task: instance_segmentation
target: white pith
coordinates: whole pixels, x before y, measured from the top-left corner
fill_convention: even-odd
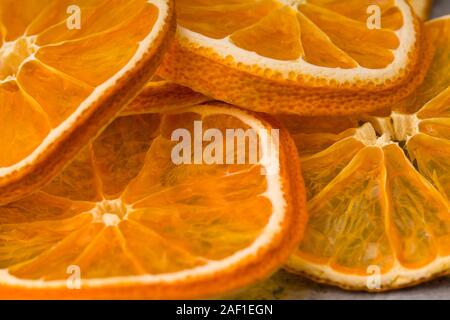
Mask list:
[[[420,120],[416,114],[404,114],[393,112],[390,117],[382,118],[375,118],[371,121],[376,124],[379,131],[378,135],[372,123],[367,123],[357,129],[354,137],[368,146],[377,146],[382,147],[388,144],[395,143],[398,141],[407,142],[412,137],[420,132]]]
[[[96,206],[89,212],[92,214],[94,223],[103,223],[107,226],[114,226],[119,224],[122,220],[126,220],[129,209],[122,201],[121,199],[116,199],[112,200],[105,200],[98,202]]]
[[[157,19],[150,33],[139,44],[137,51],[124,67],[108,80],[95,88],[95,89],[80,105],[72,114],[57,127],[51,130],[39,146],[29,155],[20,161],[10,166],[0,168],[0,178],[6,177],[34,163],[41,155],[45,153],[48,147],[60,139],[67,130],[75,125],[83,114],[88,111],[91,106],[109,89],[115,85],[128,71],[133,69],[142,59],[149,50],[161,31],[164,27],[168,20],[169,8],[168,3],[164,0],[148,0],[148,3],[157,7],[159,11]],[[28,61],[34,59],[34,55],[31,55],[22,62],[22,64]]]
[[[272,140],[270,145],[262,144],[261,151],[263,155],[269,155],[269,160],[271,175],[266,175],[267,189],[261,195],[270,201],[273,209],[272,214],[264,229],[251,245],[222,260],[212,261],[205,265],[177,272],[156,275],[128,276],[94,279],[81,279],[82,288],[90,288],[110,286],[172,283],[194,278],[212,276],[221,271],[241,265],[242,261],[246,261],[256,257],[262,248],[269,247],[275,237],[280,234],[285,217],[285,209],[287,204],[282,191],[282,182],[280,178],[280,167],[278,149]],[[207,109],[193,107],[183,109],[183,111],[197,113],[203,116],[216,115],[227,115],[235,117],[251,128],[257,130],[267,130],[266,125],[259,120],[250,116],[245,112],[222,107],[208,106]],[[10,274],[7,269],[1,269],[0,274],[0,286],[13,286],[34,289],[66,288],[66,280],[49,281],[20,279]],[[90,213],[99,221],[108,225],[115,225],[119,223],[118,219],[126,219],[126,215],[121,217],[116,211],[124,211],[119,199],[100,202]],[[133,211],[132,206],[126,206],[127,213]],[[261,167],[266,168],[263,163],[258,163]]]
[[[285,5],[289,6],[294,9],[300,5],[301,4],[307,1],[308,0],[279,0],[279,2]]]
[[[391,270],[385,273],[379,274],[380,289],[400,287],[429,278],[434,275],[446,272],[450,269],[450,256],[437,258],[422,268],[414,269],[408,269],[403,267],[397,260]],[[293,254],[288,265],[293,267],[294,272],[304,273],[318,279],[329,279],[335,284],[344,284],[352,288],[368,290],[368,281],[374,277],[374,274],[362,275],[355,275],[343,273],[335,270],[331,267],[327,265],[313,263],[309,261],[307,262]]]
[[[381,69],[371,69],[360,66],[350,69],[323,67],[309,63],[302,58],[290,61],[283,61],[264,57],[254,52],[250,52],[240,48],[233,44],[229,37],[222,39],[213,39],[192,31],[179,25],[177,31],[177,35],[180,39],[182,44],[185,40],[196,47],[211,49],[224,60],[231,55],[235,63],[241,63],[249,67],[257,66],[263,70],[267,69],[279,72],[285,79],[289,79],[291,74],[302,74],[305,78],[312,79],[323,79],[332,80],[339,84],[352,83],[359,81],[366,83],[383,83],[388,80],[397,78],[401,71],[406,68],[409,61],[409,55],[414,49],[417,35],[415,30],[413,14],[411,9],[405,0],[395,0],[395,3],[402,13],[404,22],[403,26],[398,30],[395,33],[401,41],[398,49],[392,51],[395,57],[393,62],[385,68]],[[290,5],[299,1],[282,0],[278,0],[279,2]],[[202,55],[201,50],[198,54]]]

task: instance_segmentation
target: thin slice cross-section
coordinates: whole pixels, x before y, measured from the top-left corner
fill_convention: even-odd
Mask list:
[[[306,222],[306,197],[304,193],[292,191],[303,189],[299,162],[294,143],[284,129],[279,130],[271,120],[222,104],[204,104],[163,114],[153,113],[119,117],[56,178],[41,191],[0,208],[0,298],[135,298],[182,299],[216,296],[242,287],[268,276],[284,264],[301,239]],[[259,147],[250,149],[250,139],[244,146],[245,150],[258,150],[258,157],[251,161],[251,153],[239,164],[239,137],[234,135],[220,145],[220,134],[224,137],[231,130],[244,133],[241,143],[255,134]],[[205,137],[216,137],[190,153],[187,144],[198,148],[199,122]],[[223,156],[223,161],[209,162],[207,154]],[[198,149],[204,156],[203,162],[197,162]],[[176,155],[187,156],[184,162],[178,162]],[[279,133],[279,139],[269,137],[270,132]],[[182,141],[186,148],[182,153],[178,148]],[[216,152],[208,153],[214,143]],[[185,135],[183,141],[179,140],[180,134]]]
[[[308,125],[304,131],[299,124],[294,133],[301,158],[308,198],[309,221],[302,242],[291,258],[287,267],[290,271],[303,274],[315,280],[353,290],[381,291],[410,286],[450,273],[450,74],[448,70],[450,62],[450,16],[427,22],[426,31],[436,51],[427,78],[414,95],[394,107],[394,111],[389,117],[370,117],[364,125],[357,127],[351,121],[333,120],[337,127],[340,123],[345,130],[338,134],[327,129],[312,131]]]
[[[210,0],[200,1],[178,0],[177,4],[178,26],[176,39],[164,59],[159,75],[166,79],[191,88],[208,96],[252,110],[269,113],[287,113],[308,116],[345,115],[358,112],[371,112],[388,106],[410,94],[423,81],[431,56],[427,43],[422,41],[421,22],[406,0],[357,0],[343,1],[299,0],[295,1],[275,0],[222,1]]]
[[[0,203],[6,203],[27,195],[51,180],[82,148],[89,140],[100,132],[139,91],[153,75],[174,32],[174,4],[172,0],[104,1],[80,0],[76,1],[58,0],[46,1],[26,0],[20,1],[0,0],[0,99]]]

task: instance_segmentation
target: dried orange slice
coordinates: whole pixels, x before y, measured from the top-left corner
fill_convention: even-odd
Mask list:
[[[406,96],[422,81],[429,61],[425,48],[421,50],[421,24],[406,0],[365,0],[339,1],[317,0],[247,0],[243,1],[225,0],[177,0],[178,29],[176,40],[166,55],[159,74],[164,78],[189,87],[208,96],[253,110],[271,113],[292,113],[302,115],[344,115],[356,112],[368,112],[385,107]]]
[[[148,113],[156,113],[170,110],[171,111],[176,108],[180,108],[197,105],[211,100],[213,100],[186,87],[178,85],[174,83],[160,79],[155,79],[155,80],[148,82],[138,95],[121,113],[121,115],[128,115]]]
[[[174,16],[174,5],[172,0],[126,0],[102,1],[84,0],[24,1],[0,0],[0,101],[0,203],[11,201],[33,191],[47,182],[101,129],[108,124],[124,105],[134,97],[154,73],[175,27]]]
[[[360,127],[350,128],[338,134],[329,131],[300,133],[296,134],[309,200],[309,220],[302,243],[293,255],[288,265],[289,270],[303,274],[318,281],[333,284],[347,289],[372,291],[393,289],[413,285],[450,272],[450,59],[450,16],[427,23],[426,31],[436,50],[432,65],[425,81],[414,95],[394,109],[403,110],[408,106],[410,112],[396,111],[389,117],[372,119]]]
[[[285,130],[280,131],[278,149],[276,139],[266,139],[262,133],[276,128],[269,121],[241,110],[223,105],[203,105],[183,109],[169,114],[145,114],[119,117],[64,170],[61,174],[42,190],[28,197],[0,208],[0,298],[190,298],[214,295],[235,289],[267,276],[286,261],[302,236],[306,217],[304,193],[291,191],[303,189],[295,145]],[[178,129],[197,137],[194,121],[201,121],[205,135],[210,128],[225,135],[225,130],[253,130],[260,143],[261,156],[253,163],[245,161],[241,164],[173,164],[173,153],[178,142],[173,142],[172,135]],[[226,156],[238,157],[237,149],[227,149]],[[73,289],[79,279],[80,289]]]
[[[425,21],[428,20],[433,1],[431,0],[409,0],[416,13],[421,19]]]

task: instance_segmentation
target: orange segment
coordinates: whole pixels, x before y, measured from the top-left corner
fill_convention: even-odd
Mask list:
[[[215,1],[206,1],[202,3],[196,3],[189,0],[177,1],[178,13],[178,21],[180,25],[194,31],[215,39],[221,39],[237,31],[245,28],[256,23],[262,18],[269,14],[273,10],[281,6],[277,1],[273,0],[251,1],[237,1],[231,2],[222,0],[220,4]]]
[[[446,89],[445,89],[435,97],[426,104],[418,113],[418,117],[422,119],[437,118],[448,118],[450,115],[450,88],[449,90],[450,82]]]
[[[381,196],[383,194],[384,182],[383,154],[378,148],[369,148],[362,149],[333,181],[328,184],[318,195],[310,200],[309,208],[310,218],[304,240],[300,246],[301,254],[311,256],[314,261],[329,265],[334,269],[341,271],[351,270],[354,274],[365,274],[367,265],[379,265],[384,271],[392,267],[394,260],[393,253],[385,233],[385,208]]]
[[[446,90],[450,84],[450,57],[447,50],[447,45],[450,41],[450,24],[443,23],[438,19],[427,23],[429,27],[424,30],[427,37],[433,45],[433,59],[426,77],[425,81],[417,88],[416,92],[405,99],[395,106],[395,109],[408,113],[412,113],[416,112],[420,109],[432,99]]]
[[[14,202],[1,207],[1,213],[0,220],[2,225],[7,224],[18,224],[36,222],[40,221],[43,222],[48,221],[56,217],[60,220],[73,217],[75,215],[93,208],[88,202],[75,202],[69,199],[51,195],[49,193],[37,192],[36,193],[18,202]],[[28,214],[23,215],[23,211]]]
[[[60,35],[63,30],[62,26],[66,25],[66,31],[68,31],[66,23],[67,21],[67,12],[69,4],[70,5],[74,3],[69,0],[61,0],[57,1],[47,1],[45,5],[40,7],[39,14],[35,15],[31,21],[27,23],[25,35],[39,35],[39,37],[49,29],[53,28],[58,24],[60,28]],[[97,1],[93,0],[78,0],[77,4],[83,14],[81,17],[81,21],[85,21],[84,19],[87,13],[92,11]]]
[[[164,171],[169,169],[171,165],[171,150],[175,147],[175,143],[158,137],[153,142],[146,154],[146,158],[150,158],[154,161],[146,161],[144,166],[135,179],[131,181],[126,190],[124,191],[123,198],[126,203],[133,203],[143,199],[156,190],[160,189],[159,181],[165,177],[160,176],[164,173]],[[128,189],[132,189],[129,193]]]
[[[126,241],[120,231],[116,226],[106,226],[100,230],[79,256],[74,260],[74,264],[79,266],[81,270],[84,270],[83,277],[87,279],[91,279],[109,277],[117,277],[125,275],[134,275],[143,274],[145,271],[140,265],[139,261],[136,261],[132,254],[128,250],[126,246]],[[114,257],[114,263],[111,263],[111,257]]]
[[[310,182],[307,186],[308,195],[308,199],[312,199],[315,195],[327,185],[346,167],[356,154],[363,146],[361,142],[353,138],[348,138],[332,145],[331,147],[308,157],[303,158],[303,164],[305,181]]]
[[[129,1],[121,1],[117,0],[107,1],[81,0],[76,3],[82,13],[80,17],[80,24],[86,27],[78,29],[68,29],[66,24],[68,7],[74,3],[66,0],[59,0],[50,5],[33,23],[30,27],[29,34],[33,31],[38,34],[37,43],[41,46],[89,37],[108,33],[112,31],[116,31],[123,28],[145,11],[155,11],[155,5],[147,6],[145,0]]]
[[[23,276],[34,278],[47,277],[49,272],[43,268],[46,264],[55,267],[55,265],[60,264],[60,260],[71,259],[73,251],[77,249],[77,242],[82,243],[87,240],[85,232],[91,218],[87,215],[81,215],[73,218],[49,222],[37,222],[29,224],[13,225],[6,225],[6,227],[16,228],[24,233],[22,237],[14,236],[14,240],[7,244],[10,250],[15,247],[20,248],[21,255],[15,255],[16,261],[8,261],[8,265],[12,265],[16,266],[10,272],[20,277]],[[29,234],[31,228],[39,228],[41,235]],[[29,244],[26,247],[20,244],[25,241]],[[41,238],[44,234],[47,241]],[[65,274],[60,270],[60,276]],[[2,229],[3,234],[7,233]],[[72,232],[77,234],[72,236]],[[56,242],[57,246],[53,246]],[[19,229],[24,228],[24,230]]]
[[[100,193],[99,178],[94,171],[94,163],[92,159],[92,155],[93,151],[91,147],[87,147],[79,153],[76,159],[72,161],[70,166],[64,170],[47,185],[44,187],[43,191],[56,196],[81,201],[93,201],[100,200],[104,196]]]
[[[142,269],[144,269],[144,273],[157,274],[161,274],[169,272],[175,272],[193,268],[207,264],[207,260],[194,255],[190,252],[179,247],[151,229],[140,223],[130,220],[121,224],[120,230],[126,240],[126,244],[128,249],[139,263]],[[150,243],[153,245],[143,247],[141,243]]]
[[[73,230],[68,230],[60,240],[50,246],[44,251],[39,251],[39,255],[35,258],[31,260],[25,259],[23,263],[16,265],[10,272],[18,277],[24,277],[29,279],[38,278],[42,278],[48,280],[54,280],[65,276],[68,265],[82,254],[88,244],[97,236],[100,226],[96,225],[89,225],[89,216],[85,215],[86,220],[84,224]]]
[[[113,31],[58,44],[43,47],[36,55],[36,58],[46,64],[92,86],[98,86],[124,67],[129,60],[135,55],[139,44],[148,34],[148,30],[152,29],[158,17],[158,9],[150,4],[143,12],[117,30]],[[109,53],[105,59],[105,52]]]
[[[355,133],[355,129],[350,129],[345,131],[340,134],[320,133],[302,134],[304,133],[295,134],[293,138],[296,143],[298,151],[302,153],[305,157],[309,155],[313,155],[320,152],[325,150],[337,142],[342,140],[348,137],[353,137]]]
[[[27,28],[46,6],[46,2],[31,0],[25,0],[19,3],[19,2],[12,0],[5,0],[0,2],[0,18],[2,22],[2,31],[3,35],[2,40],[6,42],[15,40],[24,34]]]
[[[0,120],[3,140],[0,163],[0,203],[7,203],[30,193],[49,182],[88,142],[92,137],[96,136],[139,91],[152,76],[158,66],[174,28],[174,0],[158,0],[150,2],[143,0],[114,0],[110,1],[80,0],[25,1],[19,5],[16,1],[0,0],[0,23],[1,27],[0,56],[0,98],[3,102]]]
[[[50,131],[50,126],[49,119],[34,99],[22,91],[15,80],[0,84],[0,102],[2,106],[0,110],[0,118],[3,124],[0,128],[0,151],[1,155],[0,162],[0,167],[8,167],[18,162],[37,147]]]
[[[296,17],[297,13],[291,7],[286,6],[269,14],[257,23],[247,28],[242,29],[230,35],[230,39],[238,46],[248,51],[253,51],[262,56],[280,60],[296,60],[304,55],[301,40],[301,32],[299,24]]]
[[[357,62],[354,60],[346,53],[334,44],[327,34],[317,27],[314,23],[301,13],[299,13],[298,17],[302,31],[301,38],[305,53],[305,61],[319,66],[330,67],[353,68],[357,67]]]
[[[284,130],[280,131],[280,147],[275,149],[274,142],[263,139],[261,131],[276,129],[270,121],[224,104],[215,104],[178,109],[167,114],[152,113],[119,117],[94,141],[51,183],[40,192],[0,208],[0,269],[0,296],[63,298],[121,298],[190,298],[216,295],[242,287],[268,275],[284,263],[302,235],[306,218],[304,194],[292,194],[291,190],[299,187],[302,180],[293,142]],[[227,129],[254,129],[262,152],[255,163],[176,164],[173,159],[173,151],[178,141],[172,141],[172,133],[185,127],[193,137],[195,120],[204,120],[204,128],[225,134]],[[66,286],[71,270],[78,270],[81,282],[81,290],[71,290]],[[240,149],[228,150],[234,161]],[[201,145],[201,151],[208,149]]]
[[[69,76],[54,68],[47,66],[36,60],[27,62],[23,65],[17,77],[24,91],[36,101],[47,115],[52,127],[56,127],[69,117],[77,108],[92,92],[94,88],[75,78]],[[36,82],[40,82],[40,86],[35,86]],[[53,95],[47,93],[54,91]]]
[[[308,205],[310,217],[302,243],[291,257],[287,267],[291,271],[303,274],[318,281],[353,290],[380,291],[411,286],[449,273],[450,253],[450,114],[448,110],[449,85],[444,80],[447,76],[446,68],[438,68],[450,51],[449,42],[435,40],[433,50],[437,52],[432,63],[432,68],[418,91],[418,95],[407,99],[411,104],[393,108],[394,112],[386,117],[365,116],[360,119],[367,122],[359,127],[350,121],[333,121],[337,124],[344,123],[349,128],[338,134],[330,131],[329,124],[319,125],[327,119],[305,121],[305,129],[300,122],[293,130],[303,163],[305,182],[310,199]],[[445,38],[450,22],[450,18],[442,18],[426,23],[427,33]],[[425,102],[420,108],[416,110],[416,103]],[[409,107],[415,112],[404,113]],[[310,124],[318,123],[315,131]],[[308,137],[312,137],[311,141],[304,142]]]
[[[422,120],[419,127],[421,132],[427,133],[428,135],[433,136],[438,138],[449,139],[450,137],[450,121],[447,119],[437,118],[439,119],[428,119]]]
[[[370,6],[376,5],[380,9],[382,21],[381,27],[396,30],[400,28],[403,23],[403,19],[400,10],[394,6],[394,1],[392,0],[375,1],[371,0],[351,0],[343,2],[336,0],[309,0],[308,2],[314,5],[323,7],[324,8],[335,12],[350,19],[364,23],[367,23],[367,12]]]
[[[159,230],[158,234],[178,247],[190,252],[195,256],[210,260],[221,260],[250,246],[268,223],[273,209],[270,203],[264,197],[248,200],[251,195],[246,197],[246,200],[237,202],[238,200],[227,199],[227,195],[220,197],[216,196],[221,190],[204,199],[197,199],[205,190],[199,189],[196,193],[178,198],[173,194],[165,195],[170,199],[170,203],[166,204],[161,208],[150,205],[151,198],[138,204],[146,208],[139,209],[131,214],[129,219],[153,230]],[[178,188],[178,192],[186,187]],[[258,213],[253,209],[257,207]]]
[[[340,15],[332,11],[308,4],[301,4],[299,10],[328,35],[335,44],[354,59],[362,66],[371,69],[383,68],[392,63],[394,57],[390,49],[396,49],[400,44],[399,40],[394,32],[384,29],[369,30],[366,23],[358,22]]]
[[[98,172],[98,177],[101,182],[103,193],[103,197],[107,198],[116,197],[123,191],[123,187],[138,173],[141,166],[145,159],[146,153],[157,133],[157,123],[159,123],[159,115],[137,115],[139,116],[119,118],[110,126],[108,131],[101,135],[93,144],[93,160]]]
[[[439,192],[446,197],[448,202],[450,198],[450,172],[448,169],[450,165],[450,135],[444,139],[439,139],[422,134],[414,137],[408,142],[407,146],[412,158],[417,162],[418,169]]]
[[[437,244],[436,233],[443,233],[449,237],[450,216],[447,205],[437,191],[429,185],[417,172],[406,157],[401,149],[393,145],[384,146],[385,162],[387,173],[387,185],[389,189],[386,193],[390,195],[389,207],[394,229],[393,236],[399,237],[392,242],[396,245],[397,258],[403,267],[415,269],[427,265],[437,258]]]

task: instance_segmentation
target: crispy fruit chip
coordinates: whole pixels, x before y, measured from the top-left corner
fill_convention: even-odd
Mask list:
[[[285,130],[279,131],[280,146],[276,148],[276,139],[264,139],[263,131],[275,129],[270,121],[232,107],[217,104],[185,108],[169,114],[152,113],[119,117],[56,178],[42,190],[28,197],[0,208],[0,298],[191,298],[215,295],[239,288],[269,275],[284,263],[301,238],[306,219],[305,194],[291,191],[302,189],[302,179],[295,145]],[[172,136],[177,129],[190,134],[192,138],[196,135],[194,121],[202,121],[204,133],[210,128],[224,135],[227,129],[254,129],[260,142],[260,157],[253,163],[245,161],[241,164],[234,162],[236,149],[227,149],[232,164],[183,163],[174,164],[173,154],[178,141],[173,141]],[[69,290],[78,283],[80,290]]]
[[[5,203],[21,197],[44,185],[70,160],[79,152],[86,143],[111,121],[124,105],[132,99],[150,78],[157,68],[175,26],[173,0],[117,0],[105,1],[83,0],[20,0],[0,0],[0,105],[0,203]]]
[[[287,266],[290,271],[303,274],[318,281],[333,284],[347,289],[375,291],[410,286],[450,272],[450,57],[450,16],[426,23],[426,33],[436,49],[431,68],[425,81],[414,95],[395,107],[391,116],[383,118],[374,118],[360,127],[346,129],[340,133],[326,132],[302,132],[299,128],[296,134],[309,201],[308,207],[310,217],[303,240]]]
[[[208,96],[253,110],[271,113],[286,113],[310,116],[345,115],[357,112],[370,112],[390,105],[412,92],[422,81],[430,59],[427,45],[421,42],[421,23],[406,0],[352,0],[346,1],[312,0],[293,1],[271,0],[247,0],[243,1],[225,0],[177,0],[178,29],[176,39],[165,58],[159,74],[164,78],[189,87]]]

